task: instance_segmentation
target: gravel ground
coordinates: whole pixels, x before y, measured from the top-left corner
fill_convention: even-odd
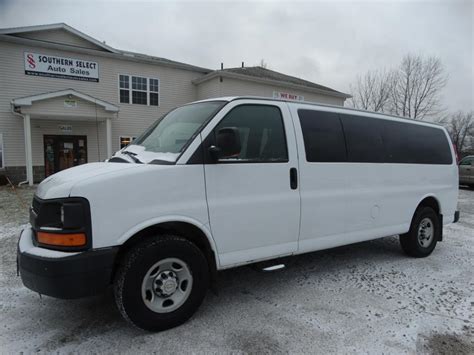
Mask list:
[[[474,245],[474,190],[460,190],[459,208],[461,212],[461,222],[445,227],[445,239],[428,259],[407,258],[402,254],[396,236],[291,258],[283,270],[267,273],[252,267],[243,267],[222,272],[219,276],[219,296],[209,293],[204,303],[194,317],[183,326],[157,334],[146,333],[132,327],[122,320],[116,309],[111,292],[95,297],[80,300],[64,301],[38,295],[23,287],[15,269],[16,245],[19,232],[27,222],[27,207],[35,189],[20,188],[17,196],[10,188],[0,187],[0,253],[1,258],[0,281],[0,352],[98,352],[103,353],[132,352],[187,353],[191,352],[220,353],[365,353],[441,353],[474,354]]]

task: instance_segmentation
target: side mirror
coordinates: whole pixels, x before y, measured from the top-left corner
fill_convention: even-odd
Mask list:
[[[219,129],[216,135],[216,145],[209,147],[209,151],[211,155],[214,159],[224,158],[228,158],[236,156],[240,154],[241,149],[240,134],[238,128],[234,127],[226,127]]]

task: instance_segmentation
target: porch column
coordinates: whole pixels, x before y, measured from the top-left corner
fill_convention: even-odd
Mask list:
[[[107,158],[111,158],[112,154],[112,123],[111,118],[107,118],[106,121],[106,133],[107,151]]]
[[[24,114],[24,127],[25,149],[25,155],[26,171],[26,175],[28,183],[31,187],[33,184],[33,166],[32,155],[31,132],[31,122],[29,114]]]

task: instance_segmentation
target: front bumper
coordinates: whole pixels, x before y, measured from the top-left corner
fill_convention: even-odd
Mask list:
[[[105,248],[76,253],[70,253],[58,252],[36,247],[31,243],[33,234],[31,229],[26,229],[21,233],[17,256],[18,266],[23,284],[28,288],[41,294],[64,299],[80,298],[97,294],[104,290],[111,284],[118,247]]]

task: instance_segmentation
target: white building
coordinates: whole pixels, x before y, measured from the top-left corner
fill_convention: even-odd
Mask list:
[[[221,96],[248,95],[271,97],[279,97],[337,105],[342,105],[349,95],[311,82],[259,67],[246,67],[212,70],[157,57],[115,49],[65,24],[54,24],[38,26],[0,29],[0,175],[6,175],[14,182],[26,181],[32,184],[55,172],[75,165],[106,159],[140,133],[162,115],[178,105],[197,100]]]

